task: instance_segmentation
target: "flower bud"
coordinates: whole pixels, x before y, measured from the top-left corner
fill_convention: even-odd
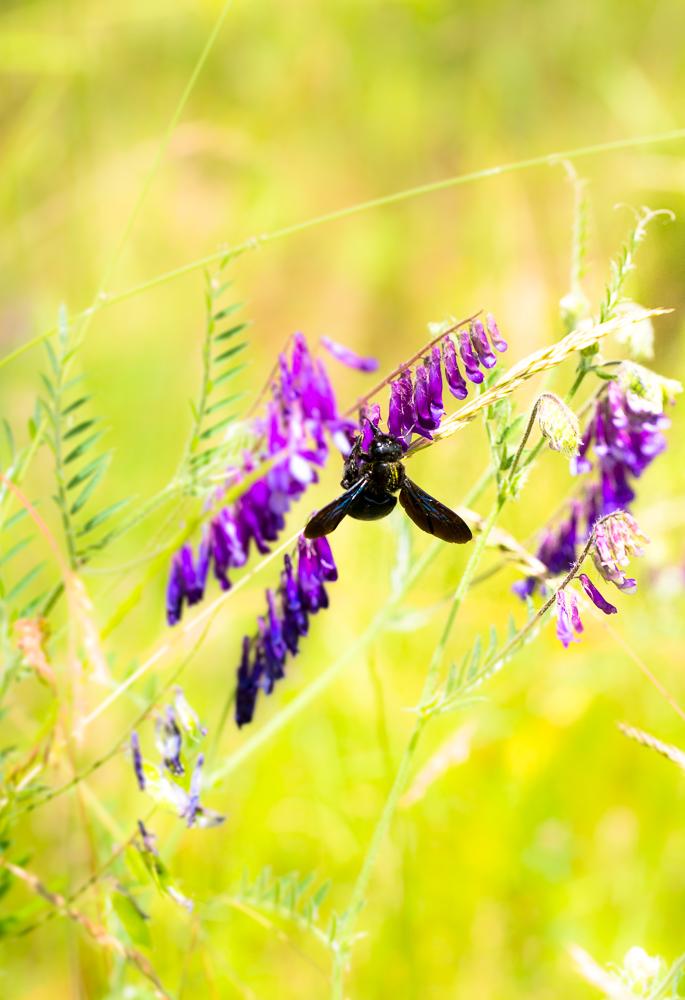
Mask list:
[[[537,405],[537,413],[538,423],[542,434],[549,442],[550,448],[561,453],[570,458],[578,455],[581,439],[578,419],[573,411],[558,397],[551,393],[545,393],[538,398]]]

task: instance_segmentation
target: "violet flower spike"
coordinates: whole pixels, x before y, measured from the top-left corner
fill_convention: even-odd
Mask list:
[[[279,589],[274,593],[267,590],[267,617],[258,618],[258,635],[252,639],[247,636],[243,639],[242,659],[238,668],[235,713],[236,723],[240,727],[252,721],[259,691],[270,694],[278,680],[285,675],[285,665],[288,655],[296,655],[299,649],[299,639],[308,633],[310,615],[328,606],[328,596],[323,583],[336,581],[338,573],[329,543],[326,538],[306,539],[301,535],[298,539],[296,570],[289,555],[285,554]]]
[[[373,357],[364,357],[344,346],[326,336],[321,336],[320,341],[321,345],[337,360],[348,367],[363,372],[373,372],[377,370],[379,366],[378,360]]]

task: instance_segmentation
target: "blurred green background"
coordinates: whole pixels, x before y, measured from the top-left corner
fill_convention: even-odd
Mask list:
[[[675,767],[623,739],[614,723],[622,719],[685,746],[685,725],[638,668],[641,659],[678,699],[685,699],[683,494],[685,482],[682,405],[674,414],[669,450],[646,475],[635,510],[653,545],[639,572],[643,587],[608,624],[589,619],[582,643],[564,652],[549,628],[485,688],[486,701],[432,724],[419,753],[420,765],[468,719],[473,723],[469,761],[450,769],[397,817],[372,882],[346,995],[363,998],[550,998],[597,995],[575,973],[567,948],[577,942],[603,963],[619,962],[632,944],[672,960],[685,950],[685,779]],[[682,127],[685,15],[681,0],[618,2],[375,2],[234,3],[178,125],[107,289],[114,293],[247,237],[415,184],[561,149]],[[4,0],[0,12],[0,255],[0,337],[3,355],[55,323],[59,302],[76,312],[92,302],[177,101],[220,10],[219,1]],[[166,858],[182,890],[199,902],[192,919],[164,898],[150,900],[153,962],[174,996],[289,998],[327,996],[328,956],[292,923],[260,924],[234,909],[208,903],[236,886],[243,870],[312,871],[333,882],[329,905],[343,909],[412,723],[411,714],[445,611],[440,606],[419,628],[386,634],[308,709],[207,797],[230,818],[220,830],[179,832],[173,820],[156,823]],[[426,322],[489,308],[510,342],[509,363],[559,336],[558,301],[568,290],[573,193],[560,165],[505,175],[312,229],[247,254],[231,267],[235,291],[254,323],[243,387],[250,402],[289,333],[329,334],[393,367],[426,340]],[[82,359],[116,454],[107,491],[144,497],[167,482],[191,422],[187,402],[198,384],[203,323],[202,273],[196,271],[98,313],[90,325]],[[590,197],[587,292],[595,305],[632,216],[617,204],[673,208],[677,222],[653,226],[628,291],[640,303],[676,310],[658,321],[656,370],[682,379],[685,141],[578,160]],[[395,555],[396,524],[345,523],[334,538],[341,576],[286,682],[258,708],[254,732],[324,670],[385,602]],[[101,862],[142,811],[128,761],[120,755],[86,783],[99,805],[95,846],[85,841],[77,798],[66,796],[24,823],[28,867],[56,889],[74,887],[89,871],[91,849]],[[64,920],[4,946],[3,997],[105,997],[108,960]],[[242,632],[251,626],[277,570],[272,566],[229,601],[184,678],[185,693],[211,727],[232,683]],[[412,473],[428,489],[456,505],[488,461],[483,426],[478,424],[417,458]],[[547,453],[522,500],[507,511],[503,526],[529,545],[572,487],[564,461]],[[479,585],[464,607],[448,653],[456,660],[478,632],[522,614],[506,571]],[[107,645],[118,677],[162,635],[164,580],[158,580]],[[2,413],[20,429],[32,409],[44,353],[38,347],[1,370]],[[154,523],[109,554],[85,577],[102,621],[136,576],[101,572],[137,557]],[[455,587],[466,557],[445,550],[410,598],[412,607],[431,608]],[[87,762],[125,731],[157,676],[107,714],[81,753]],[[8,727],[29,741],[49,698],[26,682],[15,689]],[[334,462],[293,515],[293,529],[338,486]],[[43,455],[29,478],[51,524],[49,459]],[[364,390],[363,377],[337,372],[340,399],[349,403]],[[232,752],[252,734],[226,728],[218,756]],[[526,408],[539,381],[516,396]],[[569,385],[570,366],[554,384]],[[414,536],[417,554],[430,542]]]

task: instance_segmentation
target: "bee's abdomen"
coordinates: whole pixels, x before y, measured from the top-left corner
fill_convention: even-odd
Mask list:
[[[383,489],[393,493],[400,489],[404,482],[405,474],[402,463],[397,462],[391,463],[379,463],[374,470],[374,478],[377,484]]]

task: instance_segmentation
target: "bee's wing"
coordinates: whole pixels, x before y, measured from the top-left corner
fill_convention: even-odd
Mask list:
[[[317,538],[331,533],[339,524],[346,514],[352,502],[362,494],[368,483],[366,476],[362,478],[343,494],[320,510],[310,518],[304,530],[305,537],[311,539]]]
[[[414,523],[424,531],[437,537],[443,541],[462,544],[471,540],[472,533],[465,521],[454,512],[424,491],[409,478],[406,478],[399,494],[400,503]]]

